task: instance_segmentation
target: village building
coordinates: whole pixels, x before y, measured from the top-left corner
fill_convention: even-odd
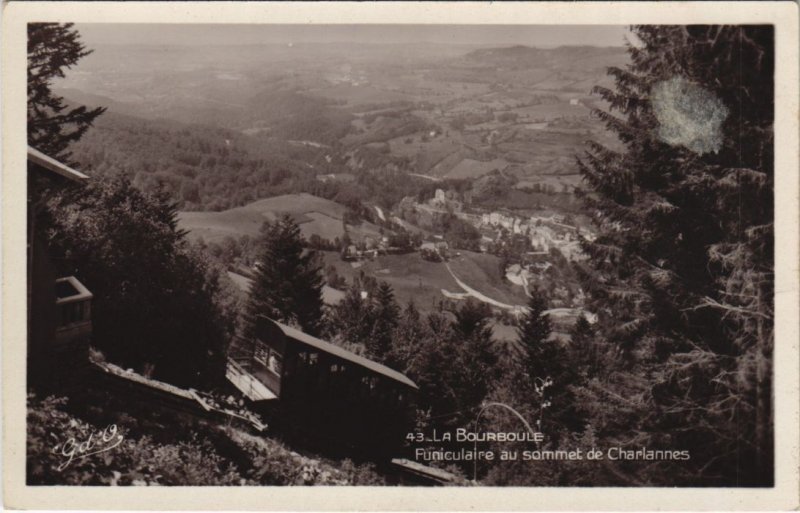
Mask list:
[[[52,391],[67,393],[80,390],[88,373],[89,364],[88,351],[92,332],[91,311],[92,293],[74,276],[60,276],[48,249],[44,234],[37,222],[37,217],[50,191],[72,187],[80,187],[89,177],[73,169],[33,148],[28,146],[27,159],[28,183],[27,286],[28,316],[28,385],[45,393]]]

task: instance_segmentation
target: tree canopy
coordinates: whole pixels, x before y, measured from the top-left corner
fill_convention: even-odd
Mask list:
[[[322,292],[323,282],[321,267],[314,252],[304,250],[304,243],[299,227],[290,215],[285,215],[278,220],[265,223],[262,229],[262,249],[257,266],[256,276],[250,294],[247,306],[247,315],[248,329],[253,330],[258,315],[263,315],[275,320],[296,325],[309,334],[319,335],[323,326],[323,308]]]
[[[769,485],[772,479],[772,448],[771,377],[773,333],[773,110],[774,32],[771,26],[634,26],[635,43],[629,46],[632,63],[625,68],[610,68],[616,87],[594,89],[611,107],[594,111],[620,140],[620,149],[592,143],[579,164],[589,189],[585,202],[599,223],[599,237],[584,247],[591,257],[591,268],[585,269],[586,285],[601,316],[601,336],[613,344],[617,362],[608,372],[617,373],[605,393],[633,399],[637,411],[628,418],[628,429],[649,434],[636,442],[690,449],[691,463],[673,466],[672,478],[692,483]],[[602,392],[592,400],[604,400]],[[654,463],[663,471],[665,463]]]
[[[176,205],[163,190],[141,191],[125,176],[109,173],[101,178],[94,173],[85,187],[29,190],[29,194],[39,196],[35,207],[36,227],[45,236],[51,257],[61,273],[76,276],[92,291],[92,343],[113,362],[179,385],[213,388],[223,378],[226,347],[234,316],[230,300],[219,281],[219,271],[187,243],[184,233],[177,228]],[[89,53],[72,24],[33,23],[28,25],[28,143],[49,156],[69,164],[73,144],[83,137],[104,108],[69,107],[64,99],[52,94],[51,83]]]
[[[70,108],[65,102],[64,98],[54,94],[51,89],[53,78],[64,78],[64,70],[72,67],[82,58],[92,53],[80,41],[80,36],[71,23],[30,23],[28,27],[27,101],[28,121],[28,144],[56,159],[70,164],[71,153],[68,148],[70,144],[80,139],[92,124],[95,119],[106,110],[102,107],[88,109],[84,106]]]
[[[164,196],[148,195],[135,188],[126,177],[92,181],[85,188],[56,195],[49,205],[49,244],[63,273],[76,275],[93,293],[93,345],[104,352],[110,360],[176,384],[212,388],[224,375],[225,352],[233,315],[218,306],[223,303],[218,271],[189,246],[177,225],[174,204]]]

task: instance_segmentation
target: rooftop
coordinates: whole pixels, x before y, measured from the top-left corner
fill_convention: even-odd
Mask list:
[[[81,301],[91,299],[93,295],[78,279],[72,276],[57,279],[55,284],[56,304],[63,304]]]
[[[42,168],[75,182],[83,182],[90,177],[46,155],[40,151],[28,145],[27,154],[27,160]]]
[[[418,388],[416,384],[403,374],[388,367],[351,352],[343,348],[317,338],[291,327],[270,319],[270,321],[277,325],[286,336],[330,354],[349,361],[372,371],[383,375],[391,379],[416,389]]]

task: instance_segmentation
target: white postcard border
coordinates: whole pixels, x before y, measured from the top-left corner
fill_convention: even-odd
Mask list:
[[[5,506],[11,508],[64,509],[339,510],[756,510],[795,509],[800,505],[799,450],[800,395],[798,337],[798,261],[798,82],[798,5],[794,2],[384,2],[373,3],[340,2],[12,2],[3,4],[3,132],[2,214],[3,238],[3,324],[3,477]],[[137,23],[244,23],[517,24],[745,24],[768,23],[776,25],[775,126],[776,182],[775,371],[774,380],[775,408],[776,484],[774,488],[457,488],[377,487],[321,488],[289,487],[177,487],[169,488],[29,487],[25,485],[25,361],[26,355],[25,304],[25,186],[25,108],[26,24],[30,21]]]

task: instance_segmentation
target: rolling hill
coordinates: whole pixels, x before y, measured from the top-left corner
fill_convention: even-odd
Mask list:
[[[298,146],[265,137],[251,137],[239,132],[214,126],[189,124],[167,119],[147,119],[108,111],[101,116],[83,138],[72,146],[73,157],[81,170],[93,177],[118,174],[126,175],[139,187],[147,192],[165,189],[183,210],[220,210],[246,204],[260,198],[295,192],[319,186],[315,176],[322,172],[333,173],[341,170],[325,160],[328,149],[309,146]]]
[[[362,272],[390,284],[398,301],[402,305],[412,301],[421,311],[433,311],[439,301],[446,299],[443,290],[453,293],[465,292],[453,278],[444,263],[436,263],[423,260],[418,253],[412,253],[400,255],[385,255],[353,265],[340,259],[338,254],[330,252],[323,252],[325,266],[333,265],[339,275],[344,277],[350,282]],[[493,255],[464,251],[460,251],[461,255],[454,257],[448,262],[454,272],[471,287],[499,301],[514,304],[526,304],[527,299],[522,288],[500,280],[498,276],[499,258]]]
[[[179,228],[189,231],[189,237],[195,239],[200,237],[209,242],[221,242],[227,235],[237,238],[243,235],[257,236],[261,227],[265,221],[273,221],[285,214],[291,215],[299,225],[303,235],[307,238],[314,234],[331,241],[337,237],[342,238],[344,231],[343,219],[346,207],[338,203],[305,193],[278,196],[262,199],[243,206],[219,212],[179,212]],[[357,226],[347,225],[348,233],[353,240],[358,240],[368,237],[376,238],[380,236],[379,227],[366,221]]]
[[[610,79],[606,74],[607,67],[624,65],[630,60],[625,47],[563,46],[550,49],[536,48],[518,45],[509,47],[476,49],[464,57],[463,62],[469,65],[478,67],[486,72],[502,72],[506,77],[513,76],[518,84],[520,80],[535,86],[537,89],[587,92],[594,85],[609,85]]]

